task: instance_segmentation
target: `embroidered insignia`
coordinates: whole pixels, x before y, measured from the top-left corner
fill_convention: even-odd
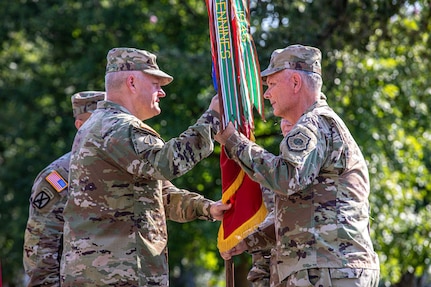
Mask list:
[[[32,202],[32,205],[37,208],[40,209],[46,206],[53,197],[53,195],[48,189],[44,188],[42,188],[42,191],[38,193]]]
[[[295,134],[288,137],[287,140],[287,145],[290,151],[294,151],[298,152],[306,150],[311,139],[310,137],[309,137],[305,134],[302,132],[300,131]]]
[[[145,135],[147,136],[143,136],[143,143],[147,144],[148,145],[153,145],[157,144],[157,139],[152,135]]]
[[[45,178],[57,192],[60,192],[65,189],[68,185],[66,181],[59,175],[57,171],[53,171]]]

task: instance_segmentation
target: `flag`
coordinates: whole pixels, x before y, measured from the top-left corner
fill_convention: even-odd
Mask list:
[[[68,185],[66,180],[62,178],[60,174],[56,171],[52,171],[46,178],[46,179],[57,192],[60,192],[65,189]]]
[[[224,129],[231,121],[236,128],[249,139],[254,140],[253,106],[263,118],[263,102],[261,77],[254,44],[250,32],[248,4],[245,0],[206,0],[209,18],[209,27],[211,43],[211,50],[213,69],[213,80],[221,102],[221,122]],[[250,179],[237,163],[229,159],[222,148],[220,160],[222,183],[222,199],[224,203],[230,202],[233,206],[225,214],[218,233],[218,247],[221,252],[231,249],[247,236],[254,231],[267,214],[259,184]]]

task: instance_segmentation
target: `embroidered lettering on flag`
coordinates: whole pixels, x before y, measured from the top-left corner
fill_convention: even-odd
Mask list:
[[[244,135],[253,141],[253,105],[263,117],[263,103],[262,84],[260,74],[260,70],[251,36],[249,32],[249,16],[247,0],[206,0],[209,18],[209,30],[210,34],[214,85],[221,101],[221,116],[222,128],[226,127],[230,121]],[[232,208],[225,213],[218,235],[218,247],[221,252],[226,251],[237,245],[243,239],[251,233],[263,220],[267,214],[259,184],[250,179],[248,175],[239,167],[237,163],[226,156],[222,147],[220,158],[222,185],[222,202],[232,204]]]
[[[46,179],[57,192],[60,192],[64,190],[68,185],[67,181],[61,177],[61,175],[56,171],[52,171],[46,178]]]

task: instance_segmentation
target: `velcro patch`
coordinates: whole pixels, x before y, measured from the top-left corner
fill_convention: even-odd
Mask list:
[[[163,141],[161,138],[150,132],[150,134],[148,129],[139,129],[134,127],[133,133],[132,136],[132,141],[134,145],[136,153],[141,154],[150,147],[159,146],[163,146]]]
[[[294,134],[289,136],[287,139],[287,145],[289,150],[292,151],[299,152],[303,151],[307,149],[310,142],[311,138],[305,134],[301,131],[298,131],[298,132]]]
[[[46,206],[49,202],[54,196],[46,187],[44,188],[42,188],[42,189],[35,197],[32,201],[32,205],[36,208],[41,209]]]
[[[61,176],[57,171],[53,171],[45,178],[57,192],[60,192],[65,189],[68,185],[67,181],[61,177]]]

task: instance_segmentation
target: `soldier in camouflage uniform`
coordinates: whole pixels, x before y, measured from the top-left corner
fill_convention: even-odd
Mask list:
[[[184,174],[212,152],[214,147],[213,138],[220,128],[218,99],[214,97],[207,111],[191,126],[178,137],[165,142],[158,133],[144,122],[160,113],[159,100],[167,95],[161,87],[170,83],[173,78],[159,69],[156,63],[156,56],[146,51],[132,48],[114,48],[108,52],[105,81],[106,101],[100,102],[92,117],[78,132],[73,144],[70,168],[70,196],[64,211],[65,222],[64,247],[61,270],[62,286],[168,286],[167,228],[166,219],[183,222],[199,219],[209,220],[222,219],[223,212],[231,206],[205,199],[198,194],[177,188],[167,181]]]
[[[264,95],[271,102],[275,115],[296,124],[280,143],[280,155],[273,155],[237,132],[231,124],[215,139],[225,146],[228,155],[237,162],[255,180],[275,192],[274,223],[263,226],[231,250],[221,254],[223,258],[227,259],[246,250],[250,252],[275,245],[271,260],[271,286],[378,286],[379,268],[378,256],[374,252],[369,230],[369,203],[368,198],[370,191],[368,169],[361,151],[344,123],[327,104],[325,95],[321,93],[322,82],[321,75],[321,52],[317,48],[299,45],[293,45],[273,52],[269,67],[261,73],[264,82],[269,86]]]
[[[270,271],[271,251],[274,246],[267,246],[267,248],[263,250],[258,249],[251,251],[252,261],[252,267],[248,274],[247,279],[251,282],[253,287],[266,287],[270,286]],[[274,214],[273,210],[274,206],[274,192],[264,186],[261,186],[264,202],[267,209],[270,212],[261,226],[265,226],[269,224],[273,224],[273,218]],[[285,119],[281,119],[280,128],[284,137],[286,136],[288,132],[292,129],[293,125],[292,123]]]
[[[253,287],[265,287],[269,286],[270,282],[270,268],[271,250],[273,246],[268,245],[261,249],[257,248],[250,252],[252,259],[252,266],[246,278],[251,282]],[[274,192],[271,190],[261,185],[261,189],[265,205],[269,213],[265,219],[264,222],[268,221],[272,222],[274,203]],[[262,223],[261,226],[265,224],[266,223]]]
[[[63,219],[63,210],[68,192],[68,178],[70,157],[71,153],[69,152],[53,162],[38,174],[34,182],[30,199],[29,216],[25,232],[23,259],[25,270],[29,277],[28,286],[60,286],[60,260],[62,251]],[[97,102],[103,100],[105,95],[105,92],[89,91],[74,94],[71,98],[73,113],[75,120],[75,126],[78,130],[96,108]]]

